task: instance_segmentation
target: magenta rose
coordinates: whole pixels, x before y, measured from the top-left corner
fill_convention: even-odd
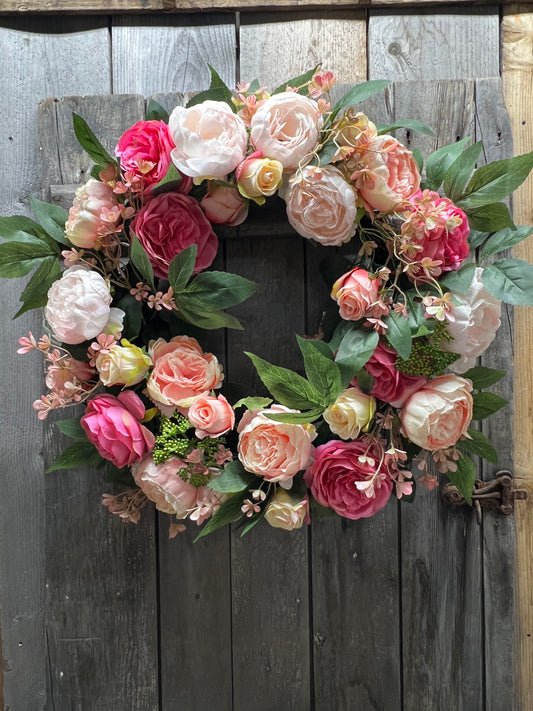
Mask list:
[[[196,244],[198,249],[194,271],[196,273],[210,266],[217,252],[218,246],[218,239],[197,201],[188,195],[172,192],[167,192],[155,197],[138,212],[131,226],[146,252],[157,276],[166,278],[168,274],[168,267],[173,258],[189,246]]]
[[[122,171],[133,173],[137,179],[143,180],[145,186],[151,185],[158,182],[166,175],[171,161],[170,154],[174,145],[168,126],[162,121],[150,120],[152,121],[139,121],[132,126],[123,133],[115,149],[115,153],[119,158]]]
[[[338,514],[347,518],[354,519],[370,517],[385,506],[390,496],[393,485],[388,471],[383,464],[379,467],[382,456],[381,447],[366,440],[360,439],[348,442],[333,440],[317,447],[314,454],[314,462],[307,470],[304,476],[307,485],[316,501],[321,505],[331,508]]]
[[[396,369],[396,363],[398,355],[394,349],[380,341],[374,352],[366,364],[364,369],[375,378],[371,393],[374,397],[395,407],[402,407],[409,396],[426,382],[426,378],[422,377],[405,375]]]
[[[109,394],[98,395],[89,401],[85,413],[80,420],[89,440],[96,448],[102,457],[113,462],[119,469],[142,459],[153,448],[155,441],[154,435],[144,426],[139,422],[145,416],[145,408],[140,398],[132,390],[125,390],[116,397]]]

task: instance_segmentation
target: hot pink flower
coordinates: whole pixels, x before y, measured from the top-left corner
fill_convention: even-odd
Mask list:
[[[365,370],[375,378],[371,393],[374,397],[395,407],[402,407],[408,397],[427,380],[423,377],[405,375],[395,368],[398,355],[394,349],[380,341],[373,354],[365,365]]]
[[[347,518],[354,519],[370,517],[385,506],[391,494],[393,485],[387,467],[381,462],[382,454],[381,448],[375,443],[360,439],[348,442],[333,440],[317,447],[314,454],[314,463],[307,469],[304,478],[313,496],[319,504],[331,508],[338,514]]]
[[[138,179],[142,179],[145,186],[159,182],[167,173],[170,163],[170,154],[174,144],[168,127],[163,121],[152,120],[148,121],[139,121],[124,132],[120,138],[114,153],[120,158],[121,170],[130,172]]]
[[[138,212],[131,225],[132,230],[138,238],[146,252],[157,276],[165,278],[168,274],[168,267],[173,258],[189,246],[196,244],[198,249],[194,272],[198,272],[210,266],[218,250],[218,239],[197,201],[190,196],[174,192],[167,192],[155,197]]]
[[[111,461],[119,468],[128,466],[141,459],[153,448],[155,441],[154,435],[144,426],[139,422],[145,416],[145,408],[140,398],[131,390],[122,391],[117,397],[108,394],[98,395],[89,401],[85,413],[81,418],[80,422],[89,440],[96,448],[102,457]]]

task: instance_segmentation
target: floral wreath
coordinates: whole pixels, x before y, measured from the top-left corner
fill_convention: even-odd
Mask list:
[[[202,526],[199,536],[236,521],[245,533],[263,518],[269,525],[291,530],[331,512],[352,520],[377,514],[392,496],[411,500],[420,484],[431,490],[438,484],[438,473],[446,474],[470,504],[475,477],[472,454],[496,463],[497,455],[490,441],[471,425],[505,405],[501,397],[481,390],[499,381],[506,372],[474,365],[493,339],[500,322],[500,303],[533,304],[533,266],[519,259],[493,256],[531,235],[533,227],[516,227],[503,200],[524,181],[533,166],[533,153],[475,168],[483,144],[462,140],[434,151],[425,161],[389,134],[400,126],[432,135],[426,125],[412,119],[378,127],[355,106],[386,86],[386,80],[358,84],[332,105],[333,74],[318,67],[269,93],[255,81],[230,90],[211,67],[212,86],[169,114],[152,100],[145,117],[123,132],[111,157],[81,116],[73,116],[76,137],[95,163],[89,181],[78,189],[70,211],[30,198],[38,222],[22,216],[0,218],[0,277],[21,277],[34,271],[22,293],[19,314],[44,305],[48,333],[20,338],[19,354],[37,350],[45,357],[47,393],[33,404],[42,420],[53,410],[83,403],[82,416],[57,421],[57,427],[74,441],[49,470],[94,464],[105,466],[116,489],[103,495],[103,504],[122,519],[136,524],[147,501],[171,516],[170,537],[184,529],[186,518]],[[237,226],[246,219],[250,202],[262,205],[276,193],[284,200],[289,224],[303,237],[334,249],[357,237],[359,252],[351,261],[336,251],[323,263],[335,308],[315,337],[298,337],[305,375],[269,363],[248,353],[270,397],[247,396],[232,404],[227,400],[222,365],[186,329],[242,328],[238,320],[223,309],[240,304],[256,290],[256,284],[240,276],[210,269],[219,244],[213,225]]]

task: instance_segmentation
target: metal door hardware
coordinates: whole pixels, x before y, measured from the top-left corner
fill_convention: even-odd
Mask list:
[[[476,510],[478,523],[481,523],[482,515],[482,509],[488,509],[497,510],[506,515],[511,515],[514,511],[514,501],[527,499],[527,490],[514,488],[514,479],[511,472],[506,470],[497,471],[494,479],[486,482],[479,480],[475,481],[472,497],[472,505]],[[467,505],[466,500],[454,485],[450,483],[442,487],[442,497],[445,502],[454,506]]]

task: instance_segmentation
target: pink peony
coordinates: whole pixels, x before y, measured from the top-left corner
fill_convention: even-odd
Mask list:
[[[406,437],[416,444],[424,449],[432,451],[448,448],[454,446],[458,439],[466,434],[472,418],[473,399],[471,394],[472,388],[470,381],[452,374],[448,374],[434,378],[418,389],[409,397],[400,413],[403,431]]]
[[[338,246],[350,240],[355,232],[357,211],[356,194],[352,187],[335,167],[318,168],[307,166],[293,176],[285,196],[287,214],[290,224],[301,236],[314,240],[325,246]]]
[[[423,193],[419,191],[411,198],[412,208],[404,214],[405,220],[402,226],[402,254],[405,261],[411,265],[407,272],[408,276],[415,280],[424,280],[427,276],[438,277],[443,272],[457,270],[469,254],[468,238],[469,234],[469,227],[466,214],[446,197],[441,197],[435,192],[426,189]],[[426,259],[426,264],[419,263]]]
[[[117,397],[108,394],[98,395],[89,401],[85,412],[80,421],[90,442],[94,445],[102,457],[113,462],[119,469],[128,466],[141,459],[154,448],[155,436],[139,422],[145,416],[145,408],[140,398],[131,390],[122,391]]]
[[[426,378],[406,375],[397,370],[395,366],[398,356],[394,349],[380,341],[373,354],[364,367],[367,372],[375,378],[371,393],[374,397],[395,407],[402,407],[408,397],[426,382]]]
[[[69,211],[69,216],[65,226],[65,234],[69,241],[78,248],[87,249],[98,248],[99,241],[102,236],[114,232],[120,216],[118,210],[118,200],[111,187],[106,183],[91,178],[83,185],[77,188],[72,206]]]
[[[216,397],[207,394],[196,396],[188,409],[187,416],[191,423],[195,428],[195,435],[200,439],[207,437],[217,438],[223,435],[233,428],[235,423],[235,413],[232,407],[223,395]]]
[[[248,201],[244,199],[236,188],[232,188],[220,186],[215,183],[210,181],[206,195],[202,199],[200,204],[206,216],[211,223],[218,224],[226,224],[230,226],[236,226],[244,222],[248,214]]]
[[[379,299],[380,279],[371,279],[368,272],[361,268],[355,268],[338,279],[332,287],[331,297],[338,302],[340,316],[346,320],[356,321],[364,317],[373,317]]]
[[[141,179],[146,186],[159,182],[167,173],[170,163],[170,152],[175,147],[168,127],[163,121],[152,120],[148,121],[139,121],[125,131],[120,138],[114,152],[119,158],[122,171],[133,173],[137,179]]]
[[[332,440],[316,448],[313,463],[306,471],[304,478],[313,496],[319,504],[331,508],[338,514],[347,518],[354,519],[370,517],[386,505],[393,487],[389,472],[382,463],[379,467],[382,457],[381,447],[373,441],[359,439],[347,442]]]
[[[198,249],[194,271],[198,272],[210,266],[218,250],[218,239],[197,201],[188,195],[174,192],[167,192],[155,197],[138,212],[130,227],[138,238],[146,252],[157,276],[166,278],[168,274],[168,267],[173,258],[189,246],[196,244]]]

